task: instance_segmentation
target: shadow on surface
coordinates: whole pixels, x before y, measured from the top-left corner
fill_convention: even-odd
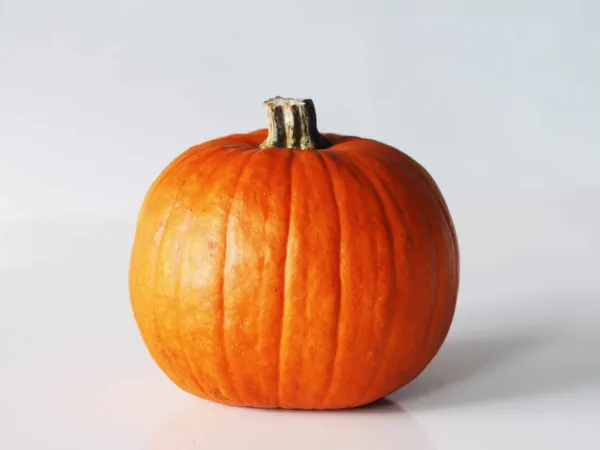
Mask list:
[[[387,398],[382,398],[372,403],[348,409],[332,410],[316,410],[294,409],[280,409],[276,408],[272,409],[248,408],[242,408],[245,409],[255,409],[267,414],[271,413],[284,414],[321,414],[325,415],[329,414],[334,415],[348,415],[353,414],[368,415],[391,414],[407,414],[402,407],[392,400]]]
[[[592,355],[600,340],[600,331],[592,328],[577,328],[576,324],[570,325],[566,322],[543,326],[529,326],[526,331],[519,329],[502,329],[461,337],[449,338],[438,355],[419,377],[405,387],[387,397],[401,403],[413,403],[417,406],[436,407],[450,407],[485,402],[513,400],[548,395],[600,386],[600,359]]]
[[[398,404],[391,400],[387,398],[382,398],[370,404],[351,409],[346,410],[338,411],[338,413],[349,413],[372,414],[392,413],[396,414],[405,412]]]
[[[150,437],[150,450],[175,450],[193,448],[231,448],[292,449],[367,448],[387,449],[408,448],[416,450],[433,450],[435,446],[427,432],[414,417],[390,400],[384,399],[362,407],[344,410],[320,411],[244,408],[214,404],[200,399],[190,398],[182,407],[164,418]]]

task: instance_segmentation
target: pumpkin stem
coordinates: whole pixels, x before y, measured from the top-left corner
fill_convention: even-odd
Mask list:
[[[329,146],[327,139],[318,132],[315,107],[311,99],[294,99],[275,97],[264,102],[268,120],[268,137],[261,145],[262,148],[269,147],[278,147],[294,149],[322,149]]]

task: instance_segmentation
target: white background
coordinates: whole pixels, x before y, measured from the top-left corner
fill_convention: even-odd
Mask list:
[[[600,447],[600,126],[600,3],[596,1],[398,1],[268,1],[0,0],[0,448],[81,450],[233,448],[450,449],[552,449]],[[249,131],[266,125],[261,101],[276,95],[314,98],[321,130],[371,137],[403,149],[429,169],[445,194],[458,230],[462,260],[461,290],[454,325],[440,354],[416,381],[379,404],[363,410],[320,413],[251,410],[218,406],[188,396],[173,386],[152,362],[141,342],[130,310],[127,289],[127,267],[135,220],[144,193],[162,168],[190,145],[229,133]]]

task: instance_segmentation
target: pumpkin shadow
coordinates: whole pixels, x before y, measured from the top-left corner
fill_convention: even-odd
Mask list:
[[[406,413],[402,407],[393,401],[387,398],[381,398],[371,403],[350,408],[342,409],[327,409],[321,410],[299,409],[267,408],[262,408],[239,406],[232,406],[232,408],[236,408],[261,411],[265,413],[288,414],[296,414],[300,415],[305,414],[320,414],[324,415],[329,414],[341,415],[350,414],[361,414],[365,415],[382,414],[401,414]]]
[[[247,408],[221,405],[190,397],[174,414],[167,416],[151,436],[148,449],[153,450],[172,450],[200,448],[259,448],[263,449],[298,448],[326,449],[333,448],[362,448],[397,449],[399,445],[416,450],[432,450],[436,448],[428,434],[414,418],[394,402],[388,399],[382,399],[371,404],[351,409],[318,411]]]
[[[590,343],[600,343],[600,330],[577,329],[576,325],[565,323],[544,323],[521,329],[502,329],[449,338],[431,364],[413,382],[387,397],[417,409],[436,409],[482,403],[516,400],[557,394],[567,391],[600,387],[600,359],[590,356]]]

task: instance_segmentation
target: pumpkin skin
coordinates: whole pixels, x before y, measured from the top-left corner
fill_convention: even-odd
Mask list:
[[[178,387],[198,397],[226,404],[268,408],[335,409],[355,407],[378,400],[414,379],[436,355],[449,330],[455,309],[459,275],[458,247],[452,220],[440,191],[427,171],[402,151],[372,140],[324,133],[331,146],[314,151],[260,146],[267,137],[267,129],[250,133],[227,136],[190,148],[174,160],[158,177],[147,194],[140,211],[131,258],[129,283],[132,309],[145,344],[156,363]]]

